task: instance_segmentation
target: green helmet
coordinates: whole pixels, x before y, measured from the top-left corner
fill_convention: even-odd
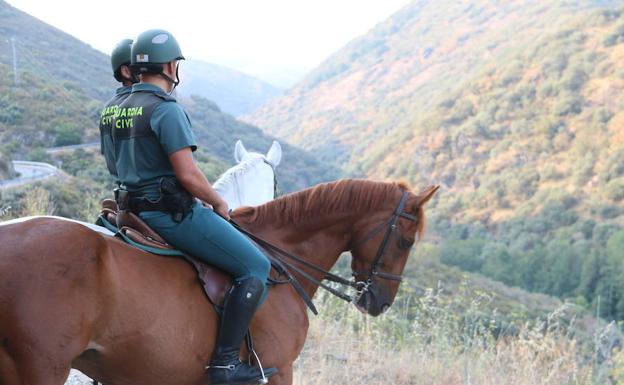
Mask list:
[[[167,31],[160,29],[151,29],[140,34],[132,45],[131,50],[131,62],[132,66],[138,68],[144,65],[151,64],[163,64],[171,61],[184,59],[179,45],[175,38]]]
[[[131,39],[124,39],[117,44],[113,50],[111,54],[111,62],[113,73],[116,73],[122,65],[130,65],[131,47],[133,40]]]

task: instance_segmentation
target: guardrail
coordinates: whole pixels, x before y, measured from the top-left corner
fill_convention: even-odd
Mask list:
[[[58,168],[48,163],[41,162],[27,161],[12,161],[14,167],[19,166],[24,166],[45,169],[56,172],[58,171]]]
[[[12,187],[39,180],[44,180],[57,175],[59,172],[58,168],[50,164],[41,162],[21,161],[12,161],[13,165],[16,170],[23,169],[30,169],[30,173],[34,175],[26,176],[22,176],[8,180],[0,180],[0,188]]]
[[[22,176],[8,180],[0,180],[0,188],[4,188],[13,187],[39,180],[44,180],[59,174],[59,169],[51,164],[41,162],[23,161],[12,161],[13,165],[16,170],[19,168],[30,168],[30,174],[34,175]],[[46,150],[46,153],[51,154],[66,151],[72,151],[78,149],[84,149],[97,147],[101,146],[99,142],[90,142],[92,143],[87,143],[50,148]]]

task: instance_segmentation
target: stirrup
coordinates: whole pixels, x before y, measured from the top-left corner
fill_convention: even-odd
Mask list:
[[[265,372],[260,360],[254,349],[252,347],[251,351],[255,357],[261,372],[262,378],[258,383],[264,385],[268,383],[268,380],[265,374]]]
[[[260,369],[260,375],[263,377],[255,381],[256,384],[264,385],[268,383],[267,374],[262,366],[258,357],[256,353],[252,350],[257,361],[259,366],[258,369]],[[228,365],[207,365],[204,370],[215,369],[219,369],[228,370],[232,371],[236,369],[237,365],[232,364]],[[277,373],[277,370],[274,368],[269,368],[268,376],[271,376]],[[239,365],[245,365],[251,367],[251,365],[248,365],[239,360]]]

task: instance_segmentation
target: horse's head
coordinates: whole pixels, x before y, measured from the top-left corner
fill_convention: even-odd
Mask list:
[[[418,194],[404,191],[388,200],[386,208],[378,211],[355,224],[353,238],[351,242],[352,269],[355,279],[359,284],[355,305],[363,312],[376,316],[386,311],[392,304],[398,290],[404,268],[413,245],[424,229],[424,205],[434,194],[440,186],[431,186]]]
[[[255,206],[263,204],[275,198],[275,194],[277,186],[275,174],[275,168],[280,162],[282,153],[280,144],[275,140],[266,155],[247,151],[241,141],[236,141],[234,156],[238,164],[225,172],[214,184],[214,188],[227,202],[231,209],[235,209],[241,206]]]

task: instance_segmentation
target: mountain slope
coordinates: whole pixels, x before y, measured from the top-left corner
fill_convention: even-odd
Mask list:
[[[105,100],[111,96],[116,85],[110,73],[109,57],[74,38],[12,7],[0,0],[0,31],[10,39],[1,43],[7,45],[0,49],[0,150],[19,160],[44,160],[43,148],[71,144],[93,142],[99,139],[98,119],[100,110]],[[213,103],[199,97],[183,98],[179,99],[190,115],[202,150],[202,158],[207,162],[214,160],[219,164],[231,164],[233,145],[238,138],[245,138],[248,148],[266,151],[273,139],[251,125],[241,123],[223,112]],[[337,177],[338,169],[323,164],[301,150],[283,142],[285,164],[279,170],[285,191],[301,188]],[[17,84],[13,70],[12,39],[14,39],[17,58]],[[239,86],[260,87],[248,79],[246,83],[240,81]],[[102,158],[98,156],[97,161],[102,162]]]
[[[0,0],[0,34],[6,38],[0,40],[0,63],[11,67],[9,74],[13,75],[14,58],[17,65],[19,83],[24,70],[41,77],[58,79],[71,83],[89,97],[105,101],[117,84],[111,74],[109,57],[68,34],[41,21],[19,10]],[[180,87],[181,95],[196,94],[215,101],[224,111],[237,115],[254,109],[267,100],[280,94],[281,90],[257,79],[234,70],[200,61],[188,60],[181,65],[181,74],[184,80]],[[115,43],[111,41],[111,50]]]
[[[434,203],[433,220],[443,261],[494,277],[508,284],[565,297],[598,309],[606,316],[624,320],[624,294],[622,258],[624,215],[624,75],[621,64],[624,57],[624,13],[618,7],[621,3],[612,1],[588,2],[517,0],[503,2],[465,1],[415,1],[334,55],[293,89],[244,118],[271,133],[288,138],[307,149],[316,151],[322,159],[338,162],[353,174],[381,178],[406,178],[418,186],[442,182],[443,188]]]
[[[416,1],[376,27],[366,35],[355,40],[330,58],[283,97],[269,103],[245,118],[271,133],[289,137],[306,148],[317,149],[329,159],[339,156],[341,161],[353,167],[359,165],[361,159],[370,160],[370,147],[377,147],[374,153],[388,154],[385,150],[402,141],[405,135],[413,136],[426,131],[425,123],[434,129],[445,128],[428,121],[433,108],[441,112],[438,105],[458,99],[458,93],[472,82],[487,78],[487,72],[498,71],[493,77],[510,83],[523,72],[518,66],[527,58],[517,55],[524,50],[527,54],[554,39],[563,42],[578,24],[587,22],[597,23],[590,9],[553,1],[546,6],[543,2],[522,0],[493,5],[484,1],[461,3],[451,2]],[[557,55],[562,55],[564,68],[554,70],[564,70],[572,51],[570,47],[560,52],[537,52],[537,59],[548,59],[556,63]],[[376,143],[394,137],[393,143]],[[600,38],[606,38],[610,31],[602,31]]]
[[[4,37],[0,42],[0,63],[12,67],[14,47],[19,82],[23,71],[27,71],[39,77],[48,79],[52,78],[64,82],[79,84],[78,88],[89,97],[104,100],[109,97],[110,90],[114,89],[116,83],[110,74],[110,60],[108,56],[98,51],[70,35],[59,30],[11,6],[4,1],[0,0],[0,35]],[[9,73],[13,75],[12,68]],[[24,85],[28,84],[26,79]]]
[[[198,95],[206,98],[215,101],[224,112],[237,116],[250,112],[259,107],[265,102],[278,96],[284,91],[258,79],[235,70],[197,60],[190,59],[181,63],[180,68],[181,82],[177,89],[177,94],[183,96]]]

